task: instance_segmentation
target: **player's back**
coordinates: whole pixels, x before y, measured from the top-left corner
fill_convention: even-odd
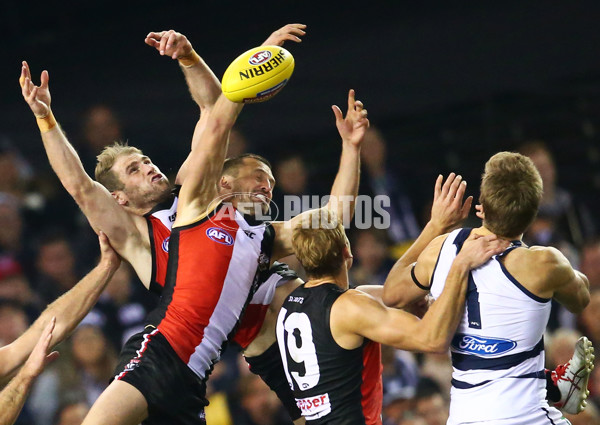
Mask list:
[[[551,306],[550,299],[540,298],[529,291],[508,272],[503,264],[503,257],[508,255],[521,244],[515,241],[506,251],[492,259],[482,266],[470,272],[464,314],[451,344],[453,373],[449,424],[476,421],[487,421],[505,418],[527,418],[526,414],[548,408],[545,398],[543,335],[548,321]],[[453,260],[472,229],[460,229],[449,234],[442,246],[432,277],[431,292],[435,299],[440,295]]]
[[[338,346],[331,333],[330,326],[331,305],[345,292],[336,285],[328,283],[308,288],[302,285],[292,292],[282,306],[277,322],[277,338],[287,379],[291,386],[298,406],[309,424],[361,425],[370,425],[381,424],[381,368],[380,345],[366,339],[363,345],[351,351]]]

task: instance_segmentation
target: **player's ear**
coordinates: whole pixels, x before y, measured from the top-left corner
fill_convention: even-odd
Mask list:
[[[113,191],[115,192],[111,192],[111,194],[118,204],[122,206],[126,206],[128,204],[128,200],[125,194],[121,191]]]
[[[222,175],[219,182],[219,190],[230,190],[232,189],[232,185],[230,179],[230,177],[226,175]]]

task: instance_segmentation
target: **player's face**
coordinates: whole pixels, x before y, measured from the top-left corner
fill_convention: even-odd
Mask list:
[[[124,185],[123,193],[131,207],[142,208],[149,205],[152,206],[161,201],[170,191],[170,185],[168,180],[152,162],[148,157],[137,153],[128,154],[117,158],[112,169]]]
[[[233,193],[236,194],[234,202],[237,202],[236,207],[240,209],[241,203],[255,205],[259,204],[263,213],[268,212],[271,199],[272,199],[275,182],[271,169],[264,163],[253,158],[246,158],[243,165],[238,168],[237,176],[233,179],[231,184]],[[252,214],[253,208],[245,208],[247,213]]]

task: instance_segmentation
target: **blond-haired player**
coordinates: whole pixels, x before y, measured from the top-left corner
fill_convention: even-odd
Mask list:
[[[385,307],[380,301],[361,291],[348,289],[348,271],[352,264],[351,250],[342,225],[335,214],[326,209],[306,212],[306,219],[294,227],[292,242],[295,255],[307,272],[308,281],[290,294],[280,310],[277,323],[277,338],[287,377],[299,407],[308,423],[321,424],[381,424],[382,389],[381,384],[381,367],[378,342],[407,350],[430,352],[441,352],[446,350],[462,314],[469,271],[486,262],[493,255],[501,252],[505,245],[494,236],[480,237],[473,235],[465,245],[463,252],[453,262],[446,289],[438,301],[431,307],[422,320],[404,311]]]

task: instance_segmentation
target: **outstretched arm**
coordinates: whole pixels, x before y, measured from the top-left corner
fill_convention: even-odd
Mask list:
[[[193,137],[200,139],[192,143],[197,145],[188,158],[188,172],[180,191],[177,212],[177,217],[173,227],[182,226],[193,222],[208,212],[208,208],[217,199],[217,186],[221,173],[227,150],[229,133],[243,107],[243,104],[231,102],[222,94],[217,101],[207,120],[205,130],[201,132],[195,132]]]
[[[58,357],[58,352],[53,352],[48,354],[49,349],[55,322],[53,317],[42,332],[29,358],[21,370],[0,393],[0,425],[12,425],[16,420],[24,404],[26,398],[33,384],[34,380],[43,370],[46,364],[52,361]]]
[[[453,262],[442,294],[424,316],[422,320],[406,312],[384,306],[373,298],[358,291],[351,291],[340,305],[340,309],[335,311],[337,302],[332,306],[332,329],[339,329],[337,334],[356,344],[362,342],[356,336],[365,337],[375,341],[406,350],[430,352],[441,352],[446,351],[462,315],[469,271],[479,266],[506,248],[508,242],[499,240],[495,235],[483,236],[472,234],[467,241]],[[337,341],[336,333],[332,332]]]
[[[195,149],[196,145],[200,139],[200,134],[204,131],[209,113],[214,106],[221,92],[220,82],[213,72],[205,62],[197,53],[186,36],[173,30],[167,31],[151,32],[146,36],[145,43],[154,48],[162,55],[167,56],[178,61],[183,72],[192,97],[200,109],[200,116],[194,131],[198,136],[193,137],[191,150]],[[307,26],[300,24],[289,24],[272,33],[262,45],[275,45],[282,46],[285,41],[301,42],[300,36],[306,35],[303,29]],[[189,157],[181,166],[174,183],[182,185],[187,175],[187,171],[189,167]]]
[[[355,99],[355,92],[352,88],[348,94],[348,109],[345,118],[338,106],[334,105],[332,107],[336,120],[336,126],[342,139],[342,151],[339,168],[330,193],[330,199],[326,207],[336,212],[338,218],[342,220],[345,226],[348,225],[354,213],[354,204],[358,191],[360,171],[360,147],[369,124],[366,110],[361,101]],[[279,222],[273,223],[276,233],[276,237],[273,258],[275,260],[292,254],[291,238],[293,229],[309,216],[306,212],[297,216],[286,222]]]
[[[64,134],[54,118],[51,108],[51,99],[49,87],[49,76],[47,71],[43,71],[41,75],[41,83],[38,87],[33,84],[29,67],[27,62],[23,62],[19,81],[22,88],[22,94],[36,118],[41,134],[45,150],[52,168],[65,188],[77,203],[96,232],[102,231],[110,238],[112,246],[128,261],[135,267],[144,285],[149,285],[150,271],[145,274],[138,272],[143,268],[138,265],[137,253],[144,245],[148,245],[147,226],[141,218],[142,223],[137,223],[129,213],[115,201],[106,188],[93,180],[85,171],[77,153]]]
[[[436,180],[434,190],[434,196],[431,214],[431,218],[419,236],[407,251],[394,265],[387,277],[384,285],[383,300],[387,306],[406,306],[417,299],[425,296],[428,292],[429,281],[418,282],[426,288],[419,288],[413,281],[411,274],[412,267],[421,253],[433,239],[451,230],[467,217],[474,197],[470,196],[463,202],[467,184],[460,176],[451,173],[442,186],[443,178],[440,174]]]
[[[0,376],[7,376],[23,364],[38,340],[42,332],[51,321],[56,320],[50,346],[56,345],[68,336],[91,309],[112,277],[119,266],[121,260],[110,245],[106,236],[101,233],[99,237],[101,252],[101,258],[98,265],[75,286],[48,306],[40,316],[27,331],[12,343],[0,349]]]

